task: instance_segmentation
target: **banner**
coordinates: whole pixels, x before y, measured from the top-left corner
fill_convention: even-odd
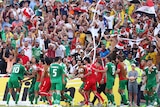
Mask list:
[[[67,84],[67,87],[66,92],[70,94],[74,99],[74,104],[77,105],[78,105],[79,102],[83,100],[84,100],[82,96],[80,95],[78,91],[80,86],[81,86],[82,82],[80,79],[75,79],[73,80],[69,80]],[[8,88],[7,83],[9,78],[7,77],[1,77],[0,80],[1,87],[0,88],[0,101],[2,102],[6,101],[7,96],[8,92]],[[28,91],[31,83],[29,80],[28,82],[24,82],[21,88],[20,96],[19,101],[19,102],[24,101],[28,101],[26,102],[30,101],[28,99]],[[113,91],[115,99],[116,104],[118,104],[119,106],[120,102],[120,96],[118,92],[118,86],[119,80],[120,79],[116,78],[115,84],[113,88]],[[13,101],[14,98],[15,100],[15,91],[14,91],[10,100]],[[107,99],[105,95],[103,94],[101,94],[102,96],[105,100],[106,102],[107,100]],[[93,93],[91,93],[90,101],[92,101],[94,96],[93,97]],[[1,102],[0,104],[1,106]],[[63,103],[62,104],[63,106]]]

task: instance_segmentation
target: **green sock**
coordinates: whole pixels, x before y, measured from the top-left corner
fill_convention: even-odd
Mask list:
[[[154,100],[156,100],[159,105],[160,103],[158,96],[156,92],[154,92]]]
[[[57,102],[55,103],[60,104],[61,96],[62,95],[58,94],[56,96],[56,100]]]
[[[33,104],[34,96],[34,94],[30,94],[29,96],[29,100],[31,103],[32,104]]]
[[[7,104],[9,104],[10,96],[12,94],[8,93],[7,96]]]
[[[73,100],[73,98],[69,95],[66,93],[64,95],[67,99],[68,101],[69,99],[69,102]]]
[[[108,94],[110,95],[110,99],[112,103],[116,103],[114,101],[114,95],[112,94]]]
[[[17,92],[16,95],[16,99],[15,104],[17,104],[19,99],[19,92]]]
[[[123,93],[124,94],[121,94],[122,101],[125,105],[127,102],[127,101],[125,93]]]
[[[35,104],[38,104],[38,96],[36,96],[35,99]]]
[[[145,93],[144,98],[146,101],[146,105],[148,105],[148,100],[149,98],[147,94],[146,95]]]
[[[106,95],[109,103],[111,100],[109,93],[106,93]]]
[[[54,93],[52,94],[53,100],[56,100],[56,95],[58,94]]]
[[[44,102],[46,101],[46,97],[42,96],[43,103]]]

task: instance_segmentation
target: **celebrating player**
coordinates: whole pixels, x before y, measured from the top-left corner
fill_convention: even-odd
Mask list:
[[[117,71],[116,72],[119,76],[119,90],[118,90],[121,96],[121,103],[125,105],[128,105],[128,102],[124,91],[127,84],[127,76],[126,78],[127,73],[125,64],[123,62],[123,58],[121,56],[117,56],[116,60],[117,64]]]
[[[40,60],[38,64],[37,63],[37,68],[36,72],[37,70],[36,75],[36,81],[34,89],[35,95],[35,104],[39,103],[38,102],[39,92],[40,78],[41,80],[42,71],[44,71],[44,69],[43,64],[44,64],[43,60]]]
[[[146,101],[146,105],[148,106],[148,101],[150,100],[152,104],[155,99],[154,106],[157,106],[157,102],[159,106],[159,103],[160,105],[158,96],[156,92],[157,83],[159,83],[158,74],[157,76],[158,71],[156,66],[153,64],[152,59],[148,59],[147,65],[144,69],[145,73],[145,81],[146,85],[144,93],[144,97]]]
[[[49,69],[49,73],[51,81],[51,91],[53,92],[52,96],[53,94],[54,104],[55,105],[56,105],[60,106],[61,94],[60,92],[62,91],[62,85],[65,84],[63,72],[63,70],[60,64],[61,60],[61,58],[60,57],[56,57],[55,60],[55,62],[50,65]]]
[[[105,72],[107,72],[105,71],[104,70],[104,67],[102,65],[102,60],[101,59],[97,59],[96,63],[95,64],[96,71],[102,71],[100,70],[104,71],[104,72],[97,72],[97,76],[96,77],[98,78],[96,78],[99,85],[97,88],[97,91],[100,95],[102,91],[105,95],[106,80]],[[94,98],[92,102],[93,106],[97,98],[95,95]]]
[[[90,90],[94,93],[95,96],[97,96],[99,103],[96,105],[100,106],[102,101],[103,104],[104,102],[104,100],[101,96],[97,91],[96,84],[97,80],[94,78],[96,78],[95,69],[94,71],[92,67],[94,67],[89,63],[91,63],[89,58],[85,57],[84,60],[84,64],[86,65],[85,74],[85,75],[80,78],[84,78],[85,80],[84,90],[85,104],[86,105],[88,106],[89,102],[89,94],[88,94]]]
[[[105,72],[106,74],[107,81],[106,84],[106,90],[105,90],[108,101],[108,105],[110,105],[111,102],[114,106],[116,105],[114,99],[114,95],[112,93],[113,85],[114,87],[115,75],[116,67],[114,63],[112,63],[110,57],[107,57],[106,60],[106,65],[104,70],[96,70],[99,72]]]
[[[9,103],[10,97],[14,88],[16,88],[16,95],[15,104],[17,104],[19,99],[20,90],[21,84],[21,80],[25,79],[24,78],[24,75],[26,72],[25,68],[22,64],[22,60],[19,58],[16,59],[16,63],[12,68],[12,72],[8,82],[9,93],[7,95],[7,106]]]
[[[61,65],[63,70],[64,76],[64,78],[65,84],[62,84],[62,91],[61,92],[62,94],[65,98],[66,99],[65,102],[69,103],[70,106],[73,100],[73,98],[65,92],[66,87],[67,83],[67,78],[68,78],[67,74],[67,70],[70,70],[68,69],[67,68],[67,67],[65,63],[66,61],[65,57],[63,60],[63,61],[62,63],[62,59],[60,65]]]
[[[50,96],[53,96],[49,93],[51,85],[50,78],[48,74],[48,69],[50,65],[52,62],[52,60],[48,58],[45,58],[44,72],[42,74],[41,78],[41,82],[39,91],[39,95],[44,96],[46,96],[50,106],[51,105],[52,105],[51,99]]]

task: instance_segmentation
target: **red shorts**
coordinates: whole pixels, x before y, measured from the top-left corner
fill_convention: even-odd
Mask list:
[[[49,92],[51,87],[51,84],[50,79],[51,78],[47,77],[45,78],[44,78],[40,86],[40,90],[38,91],[43,92]]]
[[[96,89],[97,91],[96,82],[88,81],[86,83],[85,81],[84,90],[86,91],[93,90],[91,91],[96,91]]]

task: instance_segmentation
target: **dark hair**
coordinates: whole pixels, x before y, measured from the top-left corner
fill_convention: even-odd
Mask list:
[[[61,58],[62,57],[55,57],[54,60],[54,62],[58,62]]]
[[[102,60],[101,59],[97,59],[97,64],[98,62],[101,66],[102,64]]]
[[[21,59],[20,58],[16,58],[16,62],[18,63]]]
[[[45,60],[46,59],[42,58],[39,60],[44,64],[45,64]]]
[[[110,59],[112,58],[108,56],[107,59],[111,62],[112,59]]]
[[[123,60],[123,58],[122,57],[118,55],[116,58],[122,62]]]
[[[44,58],[46,59],[44,59],[46,64],[49,65],[52,63],[52,59],[47,57]]]
[[[89,57],[86,57],[83,59],[89,63],[91,62]]]

